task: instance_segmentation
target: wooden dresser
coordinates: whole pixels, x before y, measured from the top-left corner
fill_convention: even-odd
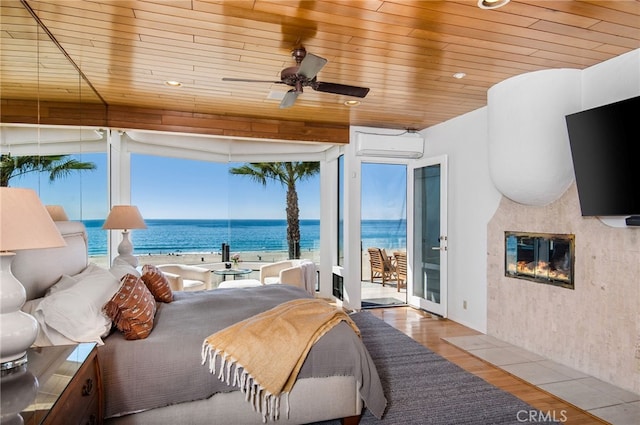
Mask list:
[[[29,350],[27,354],[28,358],[27,368],[28,376],[34,376],[37,380],[37,392],[32,402],[19,413],[22,417],[25,425],[90,425],[103,424],[103,392],[96,344],[91,343],[74,346],[65,346],[34,348]],[[2,397],[11,397],[11,393],[3,392]]]

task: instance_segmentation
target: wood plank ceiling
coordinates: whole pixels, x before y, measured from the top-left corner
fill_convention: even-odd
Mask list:
[[[78,77],[70,79],[67,70],[42,78],[49,68],[63,68],[55,47],[25,48],[29,40],[46,40],[46,34],[33,30],[33,18],[24,12],[27,4],[109,107],[109,124],[142,128],[213,132],[226,122],[251,123],[254,134],[274,123],[290,123],[289,131],[300,133],[300,139],[334,141],[329,130],[356,125],[403,129],[423,129],[486,105],[487,88],[517,74],[552,68],[575,68],[582,69],[640,47],[640,1],[512,1],[500,9],[488,10],[478,8],[477,1],[359,0],[307,1],[281,0],[214,1],[210,0],[110,0],[106,1],[2,0],[2,99],[32,99],[37,95],[40,102],[65,100],[61,96],[79,88]],[[317,92],[307,87],[291,108],[279,109],[279,97],[291,87],[282,84],[221,81],[225,77],[278,81],[282,69],[295,64],[289,52],[299,46],[329,61],[318,74],[318,80],[371,88],[359,106],[345,106],[346,96]],[[23,62],[39,62],[37,90],[30,84]],[[170,80],[181,81],[182,87],[169,87],[164,82]],[[149,111],[163,111],[153,119]],[[463,79],[454,78],[455,73],[467,74]]]

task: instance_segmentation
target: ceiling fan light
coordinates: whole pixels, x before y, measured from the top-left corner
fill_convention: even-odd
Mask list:
[[[501,7],[507,4],[511,0],[478,0],[478,7],[482,9],[496,9]]]
[[[268,99],[281,101],[284,97],[286,93],[287,92],[279,91],[275,91],[273,90],[268,93],[267,98]]]

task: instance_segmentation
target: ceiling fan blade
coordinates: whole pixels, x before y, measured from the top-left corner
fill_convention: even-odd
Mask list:
[[[280,104],[280,108],[283,109],[291,107],[295,102],[300,92],[296,92],[294,88],[286,93]]]
[[[263,80],[244,79],[238,78],[230,78],[224,77],[223,76],[222,81],[241,82],[247,82],[266,83],[279,84],[283,84],[283,81]]]
[[[322,69],[327,62],[327,59],[314,55],[310,53],[306,53],[306,55],[300,64],[297,74],[304,76],[311,80],[315,77],[318,72]]]
[[[367,95],[370,89],[361,87],[332,83],[321,82],[317,82],[311,87],[317,91],[338,94],[356,97],[363,98]]]

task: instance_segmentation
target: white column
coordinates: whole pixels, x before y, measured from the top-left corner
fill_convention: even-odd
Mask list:
[[[320,263],[319,273],[320,271],[320,285],[319,296],[330,299],[333,295],[332,287],[333,279],[333,267],[337,262],[337,230],[338,226],[337,219],[338,196],[337,177],[337,157],[339,153],[339,148],[332,148],[328,154],[328,158],[320,162]]]
[[[127,205],[131,203],[131,169],[130,153],[126,148],[126,137],[122,131],[110,129],[107,137],[108,149],[108,160],[109,176],[108,189],[109,211],[113,205]],[[118,254],[118,248],[122,238],[122,230],[113,230],[109,232],[108,243],[109,265]]]
[[[356,309],[361,308],[361,260],[362,256],[361,249],[361,162],[355,153],[356,149],[354,128],[350,132],[351,143],[345,146],[344,153],[344,244],[344,252],[345,264],[342,270],[342,275],[344,279],[344,304],[348,307]]]

